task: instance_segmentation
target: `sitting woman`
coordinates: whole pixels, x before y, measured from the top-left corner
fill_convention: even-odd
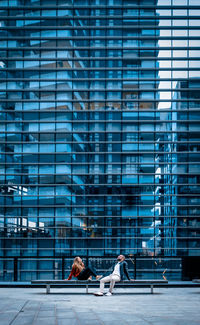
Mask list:
[[[94,270],[90,267],[85,267],[85,266],[81,258],[79,257],[75,257],[74,260],[72,267],[72,269],[69,276],[67,280],[71,280],[72,276],[76,277],[79,280],[91,280],[93,275],[94,276],[95,276],[98,281],[102,276],[96,274],[95,270]]]

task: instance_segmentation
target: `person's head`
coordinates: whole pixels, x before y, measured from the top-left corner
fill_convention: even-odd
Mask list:
[[[74,259],[74,264],[81,264],[82,263],[82,259],[78,256],[77,255]]]
[[[121,255],[118,256],[117,259],[120,263],[121,262],[125,260],[125,256],[121,254]]]
[[[73,267],[74,267],[80,271],[84,268],[84,264],[82,260],[79,256],[78,256],[74,258]]]

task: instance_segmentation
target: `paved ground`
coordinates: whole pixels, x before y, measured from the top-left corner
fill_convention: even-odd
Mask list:
[[[46,296],[44,288],[0,288],[0,325],[126,325],[144,325],[148,324],[163,325],[200,325],[200,288],[155,288],[155,294],[151,295],[148,288],[139,288],[135,289],[131,288],[123,289],[118,288],[112,297],[96,297],[91,294],[85,295],[85,289],[65,289],[55,288],[51,289],[52,294]],[[93,292],[92,287],[89,292]]]

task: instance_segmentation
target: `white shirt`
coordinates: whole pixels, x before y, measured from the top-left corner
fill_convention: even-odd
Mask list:
[[[119,261],[116,265],[112,274],[115,275],[119,276],[120,278],[120,263]]]

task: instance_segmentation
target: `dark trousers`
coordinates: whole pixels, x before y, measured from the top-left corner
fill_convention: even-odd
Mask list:
[[[95,270],[91,267],[86,267],[86,268],[82,270],[77,278],[79,280],[87,280],[90,276],[94,276],[96,277],[97,275]]]

